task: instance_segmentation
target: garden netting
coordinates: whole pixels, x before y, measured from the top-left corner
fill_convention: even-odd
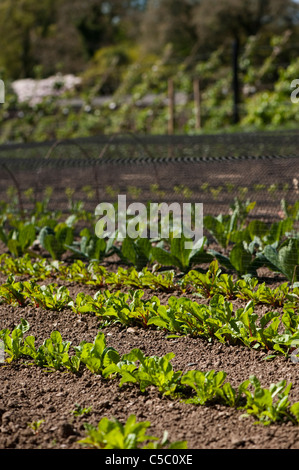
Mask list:
[[[137,136],[133,134],[101,136],[51,142],[10,144],[0,146],[0,200],[6,200],[14,196],[25,209],[43,198],[46,191],[51,189],[50,208],[67,211],[71,201],[82,201],[86,209],[93,211],[99,202],[116,202],[118,194],[125,194],[128,201],[177,202],[203,202],[204,214],[227,213],[234,199],[256,201],[251,217],[273,220],[281,217],[281,200],[293,205],[298,198],[299,162],[299,133],[294,131],[283,132],[226,134],[183,136]]]

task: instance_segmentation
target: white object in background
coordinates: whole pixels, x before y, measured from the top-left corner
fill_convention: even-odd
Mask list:
[[[3,81],[4,80],[0,80],[0,104],[3,104],[5,101],[5,85]]]

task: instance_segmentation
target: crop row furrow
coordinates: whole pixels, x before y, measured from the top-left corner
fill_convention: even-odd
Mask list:
[[[208,303],[201,304],[186,297],[170,295],[164,306],[156,295],[152,296],[148,299],[143,299],[144,293],[143,289],[136,289],[126,292],[117,291],[113,293],[107,289],[102,291],[98,291],[92,296],[81,291],[73,299],[66,285],[59,287],[55,284],[41,285],[33,281],[16,281],[11,276],[0,288],[0,302],[23,307],[30,305],[48,310],[60,311],[67,308],[80,315],[89,314],[97,316],[103,324],[108,322],[113,323],[117,322],[126,326],[137,325],[144,328],[158,328],[174,334],[200,336],[209,340],[213,338],[223,343],[236,344],[243,344],[251,348],[262,349],[273,352],[272,357],[279,353],[287,356],[296,348],[299,341],[299,326],[298,303],[290,301],[285,303],[281,311],[268,311],[262,315],[258,315],[255,311],[255,305],[252,299],[248,301],[244,307],[234,308],[233,303],[220,294],[215,294],[210,298]]]
[[[134,231],[134,236],[128,229],[132,220],[130,215],[124,214],[126,221],[125,237],[116,227],[111,233],[105,231],[101,222],[96,220],[97,209],[94,213],[84,211],[82,201],[70,202],[70,214],[65,220],[57,218],[41,203],[29,214],[22,213],[19,218],[4,202],[0,214],[0,239],[13,257],[17,258],[27,253],[36,258],[39,254],[32,248],[37,246],[55,261],[61,260],[63,255],[70,253],[73,258],[101,262],[113,255],[122,263],[134,267],[139,271],[150,265],[159,265],[163,267],[174,267],[184,274],[197,266],[209,263],[216,259],[225,268],[233,272],[239,277],[248,274],[257,277],[259,268],[264,267],[280,273],[292,284],[299,282],[299,242],[297,226],[298,216],[298,202],[292,206],[281,200],[283,216],[281,220],[269,224],[258,219],[250,220],[249,215],[257,203],[235,199],[229,214],[207,215],[198,220],[198,214],[190,214],[190,227],[185,227],[182,221],[178,221],[178,228],[169,214],[157,219],[157,234],[155,238],[145,237],[144,233],[151,233],[150,224],[144,221],[145,226]],[[190,233],[200,222],[208,236],[193,240]],[[211,240],[217,244],[217,250],[210,248]]]
[[[85,264],[82,260],[77,260],[70,265],[57,261],[49,263],[44,260],[32,262],[28,254],[21,258],[14,259],[5,254],[0,256],[0,272],[11,277],[17,275],[27,275],[33,280],[43,280],[53,277],[58,280],[94,286],[100,288],[116,288],[129,287],[137,289],[149,288],[154,291],[189,293],[195,293],[202,298],[210,299],[214,294],[220,294],[229,300],[238,299],[246,301],[253,300],[255,304],[268,304],[274,307],[280,307],[289,302],[299,305],[299,287],[290,286],[286,281],[275,288],[268,287],[265,282],[259,283],[257,278],[248,276],[235,280],[233,275],[221,272],[217,259],[211,262],[205,273],[197,270],[191,270],[182,277],[176,279],[173,269],[162,273],[150,271],[147,267],[138,272],[134,267],[126,269],[119,267],[117,272],[110,271],[96,262]]]
[[[87,368],[93,373],[100,376],[105,380],[118,378],[120,387],[126,384],[137,385],[142,393],[149,387],[154,386],[163,395],[171,399],[178,399],[183,402],[195,405],[206,405],[218,403],[222,405],[236,408],[243,411],[246,416],[253,416],[260,422],[266,425],[278,421],[289,421],[297,425],[299,424],[299,401],[291,404],[288,397],[292,384],[287,385],[285,380],[272,384],[268,389],[263,387],[256,376],[252,376],[235,388],[226,380],[227,374],[223,371],[216,372],[212,370],[205,372],[198,370],[190,370],[183,374],[182,370],[174,371],[171,361],[175,356],[173,352],[161,357],[155,356],[145,356],[143,352],[137,348],[132,349],[129,353],[121,356],[115,348],[107,346],[104,333],[99,331],[92,344],[83,340],[78,346],[73,346],[73,355],[71,351],[71,342],[63,340],[59,331],[53,331],[50,336],[37,349],[34,336],[24,336],[29,329],[29,323],[23,318],[20,323],[11,333],[9,329],[0,330],[0,337],[4,345],[4,350],[8,357],[5,362],[10,363],[21,358],[30,358],[37,366],[58,370],[64,369],[77,374],[82,370],[82,366]]]

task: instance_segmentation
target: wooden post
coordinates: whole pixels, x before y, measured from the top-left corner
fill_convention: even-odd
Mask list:
[[[200,129],[201,127],[201,105],[200,86],[200,82],[198,78],[195,78],[193,82],[194,97],[195,109],[195,118],[196,120],[195,125],[196,129]]]
[[[171,135],[174,133],[174,108],[175,102],[174,87],[173,80],[171,77],[168,81],[168,107],[169,111],[168,126],[168,134]]]
[[[238,123],[240,119],[239,114],[239,78],[238,74],[239,70],[239,40],[237,39],[236,38],[233,44],[233,65],[232,63],[233,69],[233,115],[233,124],[237,124]]]

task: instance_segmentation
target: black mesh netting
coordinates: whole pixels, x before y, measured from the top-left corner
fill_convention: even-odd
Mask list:
[[[257,202],[251,216],[272,219],[278,218],[282,199],[293,205],[298,198],[299,162],[299,132],[277,132],[271,133],[210,135],[194,136],[138,136],[131,134],[126,135],[102,136],[53,142],[20,144],[9,144],[0,146],[0,200],[6,200],[11,194],[10,188],[14,188],[24,207],[33,201],[42,199],[46,188],[53,188],[50,207],[67,210],[69,202],[67,192],[71,189],[73,199],[83,201],[86,209],[93,211],[99,201],[115,202],[118,194],[126,194],[128,200],[149,201],[203,202],[205,213],[217,214],[227,212],[235,197]],[[30,198],[25,195],[27,189],[32,189]]]

